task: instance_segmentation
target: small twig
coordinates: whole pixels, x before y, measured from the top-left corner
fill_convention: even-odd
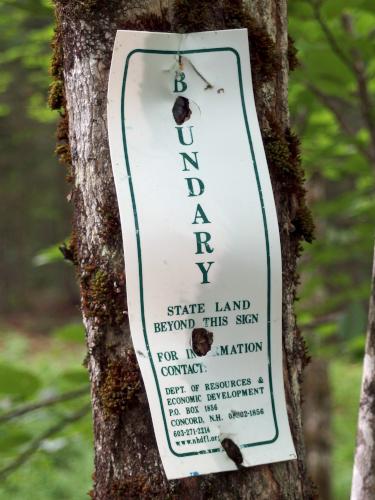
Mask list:
[[[77,411],[62,419],[55,425],[43,433],[37,438],[31,442],[27,448],[4,468],[0,470],[0,481],[5,479],[12,473],[30,459],[34,453],[38,451],[43,441],[49,438],[67,426],[83,418],[89,411],[92,404],[88,404]]]
[[[89,387],[85,385],[85,387],[72,391],[67,392],[59,395],[50,397],[38,402],[25,405],[19,407],[4,414],[0,415],[0,424],[21,416],[27,413],[43,408],[47,407],[66,401],[74,399],[89,393]]]
[[[212,89],[213,87],[213,85],[202,75],[191,61],[189,58],[184,57],[184,59],[186,59],[191,66],[192,68],[195,72],[206,84],[206,89]]]

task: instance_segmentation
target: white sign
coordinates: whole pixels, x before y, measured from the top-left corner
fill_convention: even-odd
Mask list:
[[[287,418],[283,382],[281,334],[281,257],[276,211],[253,98],[246,29],[182,35],[118,30],[114,48],[108,94],[108,121],[111,155],[122,224],[131,334],[147,392],[157,441],[166,474],[169,479],[217,472],[296,458]]]

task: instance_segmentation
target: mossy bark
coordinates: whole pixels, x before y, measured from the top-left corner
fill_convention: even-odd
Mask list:
[[[223,0],[216,2],[206,0],[142,1],[56,0],[57,33],[55,46],[58,56],[53,63],[62,65],[62,71],[54,70],[64,85],[56,85],[58,96],[51,96],[51,102],[58,100],[63,107],[64,130],[69,130],[68,154],[73,184],[71,200],[74,205],[74,215],[71,248],[80,284],[82,312],[87,334],[88,364],[91,379],[95,450],[94,486],[91,495],[98,500],[108,500],[120,498],[147,498],[306,499],[314,496],[306,474],[301,423],[301,404],[300,385],[305,356],[305,347],[295,323],[293,308],[296,286],[296,260],[300,250],[301,239],[311,239],[311,220],[304,201],[303,174],[299,163],[298,142],[288,129],[287,85],[288,79],[288,46],[286,0],[255,0],[248,2]],[[106,93],[111,54],[116,28],[126,28],[159,31],[193,31],[249,27],[257,109],[268,156],[279,219],[283,258],[283,322],[284,372],[287,404],[291,427],[299,460],[256,467],[235,472],[191,478],[168,482],[164,475],[157,448],[145,393],[139,378],[128,327],[126,307],[126,282],[118,212],[109,156],[106,117]]]

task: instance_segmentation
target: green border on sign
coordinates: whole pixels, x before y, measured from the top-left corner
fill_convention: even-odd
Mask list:
[[[172,454],[179,457],[209,453],[222,452],[223,448],[216,448],[199,452],[177,453],[172,449],[158,380],[156,371],[150,350],[148,340],[145,321],[143,291],[143,276],[141,246],[138,216],[137,211],[126,142],[125,123],[125,90],[130,58],[137,53],[142,53],[168,55],[186,54],[225,51],[232,52],[236,57],[242,108],[256,179],[262,213],[264,228],[266,245],[267,265],[267,340],[268,370],[272,410],[275,427],[275,437],[271,440],[254,443],[242,444],[241,448],[270,444],[276,441],[279,435],[279,431],[276,416],[273,389],[271,366],[270,327],[271,307],[270,300],[271,290],[269,240],[266,215],[254,150],[247,118],[243,88],[241,65],[240,57],[237,51],[230,47],[202,49],[180,51],[166,50],[136,49],[129,53],[126,60],[122,85],[121,102],[121,117],[122,133],[124,152],[135,225],[137,246],[140,293],[141,315],[142,325],[144,338],[157,388],[168,445]]]

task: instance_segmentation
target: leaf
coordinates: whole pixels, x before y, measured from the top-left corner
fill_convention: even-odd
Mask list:
[[[355,337],[348,341],[346,345],[346,352],[352,357],[359,360],[362,360],[365,352],[365,348],[366,338],[364,335],[360,337]]]
[[[33,436],[28,432],[22,428],[14,425],[8,425],[0,435],[0,453],[4,455],[9,455],[13,451],[26,443],[31,440]]]
[[[69,437],[79,434],[84,437],[85,440],[93,441],[93,435],[92,420],[91,415],[89,412],[86,416],[67,427],[63,431],[62,435]]]
[[[59,244],[55,244],[51,246],[41,250],[40,252],[35,255],[32,261],[34,266],[38,267],[42,266],[56,262],[60,262],[64,260],[63,256],[59,248]]]
[[[10,395],[15,398],[28,398],[36,393],[39,389],[41,385],[40,379],[36,375],[29,371],[16,368],[10,365],[0,364],[0,394],[6,395]]]
[[[64,341],[73,342],[82,344],[85,340],[85,329],[81,323],[71,323],[55,329],[52,333],[52,336],[57,339]]]
[[[76,385],[83,385],[88,384],[89,380],[88,376],[88,372],[85,369],[81,368],[83,369],[74,370],[70,370],[65,372],[61,374],[61,379],[70,383],[74,383]],[[88,393],[89,395],[89,390]]]
[[[337,330],[337,326],[335,322],[328,322],[323,324],[316,327],[316,333],[318,333],[322,339],[330,338],[331,337],[335,334]]]

